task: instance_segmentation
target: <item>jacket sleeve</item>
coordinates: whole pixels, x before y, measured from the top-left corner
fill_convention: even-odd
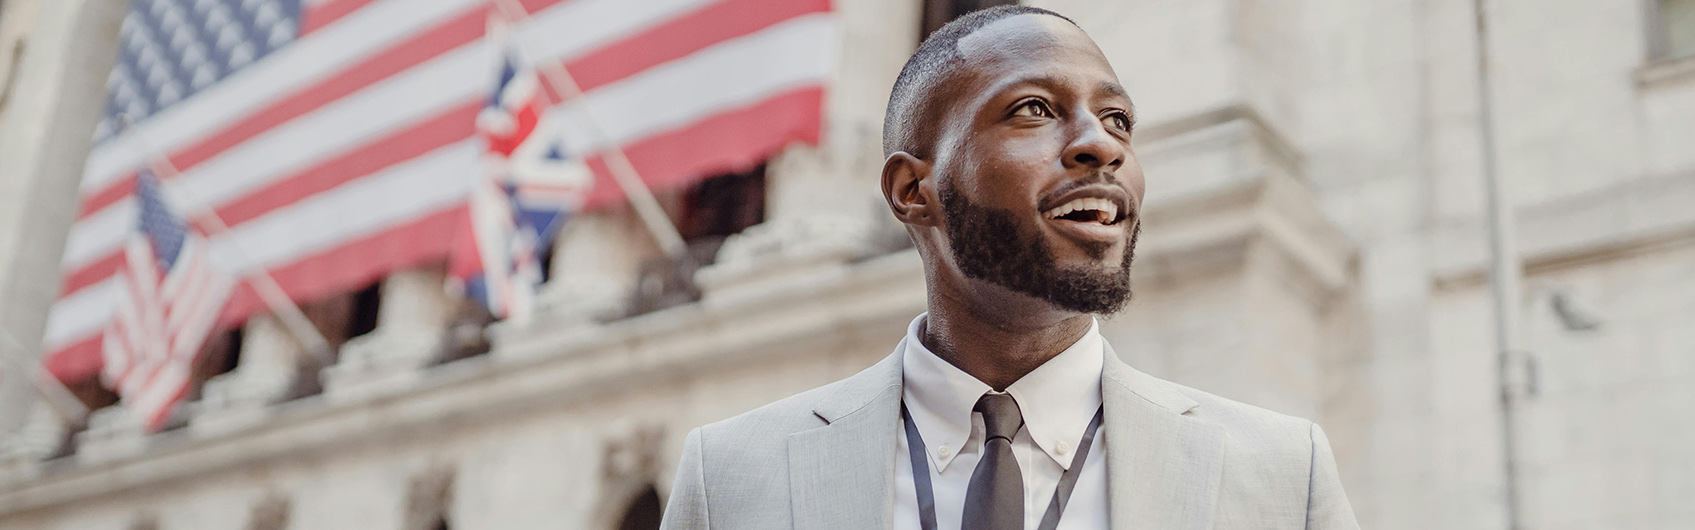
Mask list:
[[[669,499],[662,515],[661,530],[705,530],[709,528],[707,501],[703,469],[701,430],[697,428],[690,432],[686,438],[683,451]]]
[[[1332,450],[1325,434],[1318,425],[1313,424],[1310,431],[1312,447],[1306,527],[1310,530],[1358,530],[1359,526],[1341,484]]]

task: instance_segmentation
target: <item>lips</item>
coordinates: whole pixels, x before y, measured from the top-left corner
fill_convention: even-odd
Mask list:
[[[1042,215],[1060,234],[1090,246],[1113,243],[1128,236],[1122,223],[1133,216],[1130,206],[1128,193],[1120,187],[1101,185],[1089,185],[1058,194],[1043,201]]]
[[[1088,222],[1093,222],[1105,225],[1113,224],[1119,221],[1119,206],[1111,201],[1103,198],[1085,197],[1071,200],[1043,213],[1048,219],[1063,219],[1071,221]]]
[[[1040,201],[1044,217],[1051,220],[1061,220],[1091,223],[1110,226],[1120,223],[1131,215],[1129,194],[1120,187],[1096,184],[1072,189]]]

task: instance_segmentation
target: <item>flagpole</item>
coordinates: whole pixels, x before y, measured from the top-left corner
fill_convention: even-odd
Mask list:
[[[563,104],[572,105],[584,116],[588,130],[597,142],[604,146],[603,156],[609,171],[622,189],[641,219],[666,253],[673,258],[680,258],[686,255],[687,249],[685,242],[619,145],[613,142],[595,118],[579,86],[569,72],[557,61],[541,61],[541,71],[548,83],[559,93]],[[512,29],[517,45],[523,48],[525,43],[519,27],[530,15],[518,0],[493,0],[506,19],[515,25]],[[526,59],[535,59],[524,53]]]
[[[252,272],[242,275],[242,279],[248,283],[267,306],[306,349],[307,354],[324,366],[332,365],[331,348],[329,343],[268,272],[251,258],[234,237],[227,240],[242,260],[251,267]],[[151,146],[140,129],[134,126],[127,114],[119,114],[119,120],[126,130],[133,131],[135,141],[140,144],[149,160],[149,166],[162,177],[174,180],[181,175],[170,159]],[[195,213],[191,217],[208,227],[216,234],[226,234],[231,230],[207,203],[186,186],[178,187],[189,195],[192,203],[189,208]]]
[[[0,345],[0,360],[28,378],[48,404],[69,419],[78,422],[84,421],[90,412],[89,408],[54,375],[47,371],[40,365],[39,361],[27,363],[20,357],[26,349],[6,330],[0,327],[0,339],[4,339],[6,345]]]

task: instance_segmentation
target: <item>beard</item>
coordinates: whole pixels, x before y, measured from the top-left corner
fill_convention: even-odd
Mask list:
[[[1084,266],[1060,267],[1055,261],[1052,250],[1035,229],[1022,229],[1017,220],[1020,216],[1012,211],[979,205],[960,194],[950,179],[943,179],[938,198],[946,216],[944,225],[955,262],[966,277],[986,282],[1045,301],[1057,308],[1086,313],[1113,314],[1122,309],[1131,299],[1130,270],[1140,229],[1138,222],[1124,251],[1120,267]],[[1101,260],[1110,245],[1100,244],[1083,249],[1094,259]]]

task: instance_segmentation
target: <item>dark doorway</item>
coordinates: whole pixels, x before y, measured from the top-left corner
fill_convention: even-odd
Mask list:
[[[627,509],[619,525],[619,530],[657,530],[660,526],[662,512],[663,508],[656,490],[651,486],[647,486],[631,503]]]

